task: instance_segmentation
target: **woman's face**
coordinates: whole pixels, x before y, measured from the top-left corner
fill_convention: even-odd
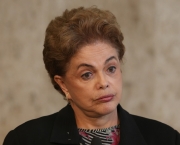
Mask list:
[[[120,67],[120,63],[116,49],[107,43],[100,42],[96,42],[96,43],[85,46],[80,49],[72,58],[69,65],[67,73],[64,77],[55,76],[55,80],[60,86],[66,95],[70,102],[75,114],[85,115],[91,117],[96,117],[112,113],[116,110],[117,105],[120,101],[121,96],[122,92],[122,79]]]

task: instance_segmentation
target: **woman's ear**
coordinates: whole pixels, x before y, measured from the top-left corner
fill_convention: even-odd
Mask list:
[[[55,75],[54,77],[54,81],[58,84],[64,93],[67,94],[68,92],[68,90],[64,82],[62,77],[58,75]]]

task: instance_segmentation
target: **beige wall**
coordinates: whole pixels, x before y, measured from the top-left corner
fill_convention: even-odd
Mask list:
[[[42,53],[45,29],[51,19],[60,14],[67,8],[71,8],[81,6],[89,6],[96,5],[100,8],[107,9],[113,12],[116,16],[118,20],[125,37],[126,52],[123,69],[123,81],[124,85],[123,92],[123,96],[121,104],[130,112],[139,115],[155,119],[170,125],[180,131],[180,117],[179,113],[180,107],[180,81],[179,77],[180,71],[180,8],[180,1],[176,0],[124,0],[120,1],[116,0],[53,0],[49,1],[39,0],[1,0],[0,3],[0,145],[6,134],[18,125],[30,119],[55,112],[62,108],[66,103],[58,93],[53,88],[44,67],[42,59]]]

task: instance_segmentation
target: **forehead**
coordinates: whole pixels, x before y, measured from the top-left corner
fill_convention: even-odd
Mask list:
[[[78,52],[72,57],[77,59],[81,57],[83,58],[84,57],[87,59],[93,57],[93,58],[98,57],[96,58],[102,57],[106,55],[110,55],[115,54],[113,55],[118,55],[118,53],[116,49],[117,48],[111,47],[113,46],[108,43],[104,42],[94,42],[96,43],[89,44],[82,47],[78,50]]]
[[[104,63],[105,60],[112,56],[113,56],[118,59],[118,53],[116,49],[117,48],[112,47],[110,44],[102,42],[97,42],[92,44],[91,44],[81,47],[77,53],[73,56],[70,62],[70,64],[77,65],[75,64],[84,63],[88,63],[93,64]]]

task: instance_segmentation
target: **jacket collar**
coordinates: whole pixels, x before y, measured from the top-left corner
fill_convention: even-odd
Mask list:
[[[118,104],[117,111],[118,109],[118,113],[120,120],[120,145],[147,145],[147,144],[144,139],[135,121],[132,116],[119,105]]]
[[[70,105],[68,105],[59,111],[56,118],[54,122],[54,126],[53,127],[50,141],[53,143],[68,144],[79,144],[81,137],[80,137],[78,132],[74,114],[74,112]],[[147,145],[134,120],[132,116],[119,105],[118,104],[117,109],[120,120],[120,145],[143,145]]]
[[[69,104],[68,105],[59,111],[57,116],[54,122],[54,124],[52,132],[50,141],[54,143],[67,144],[79,144],[79,140],[81,139],[78,132],[77,127],[73,110]]]

